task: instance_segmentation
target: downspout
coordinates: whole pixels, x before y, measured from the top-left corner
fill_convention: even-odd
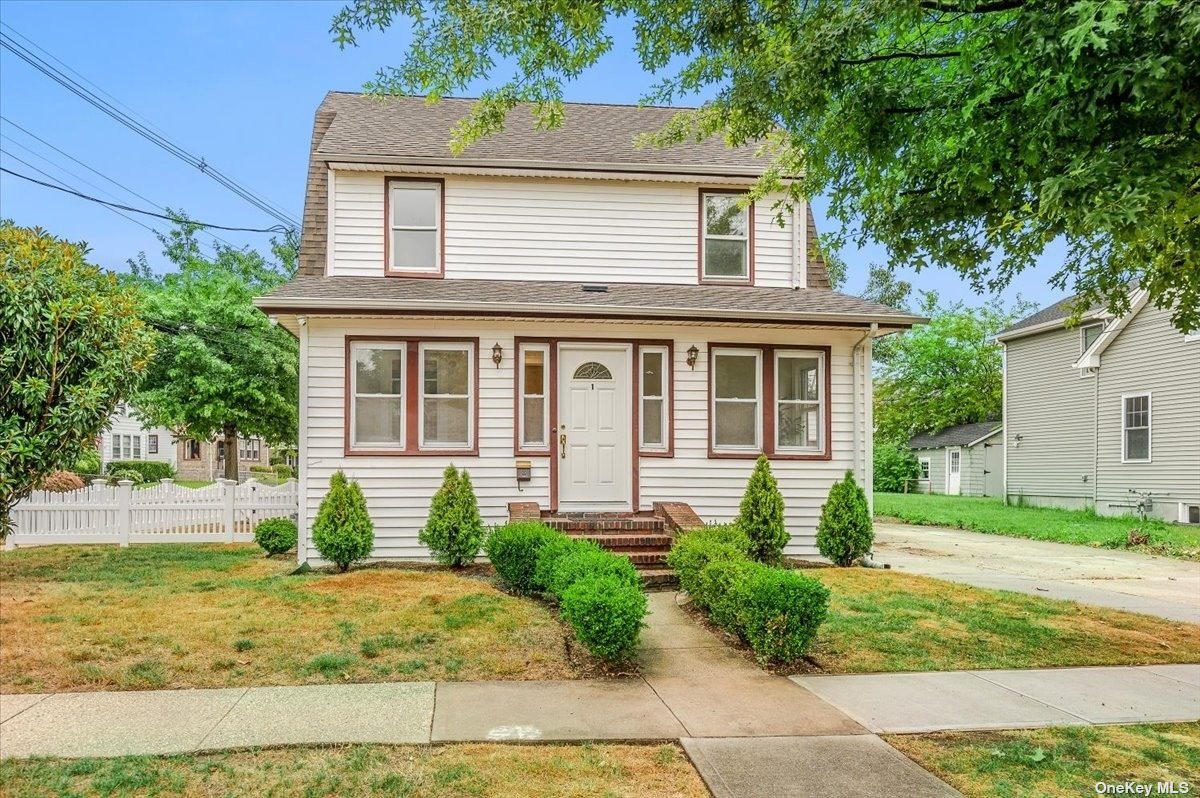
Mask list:
[[[307,316],[299,316],[297,320],[299,329],[299,400],[297,478],[297,563],[301,566],[306,565],[308,549],[307,502],[308,459],[307,445],[308,433],[309,333]]]
[[[793,290],[807,286],[808,239],[807,218],[807,200],[803,199],[793,208],[792,267],[791,281]]]
[[[860,438],[860,403],[864,402],[863,389],[859,384],[862,378],[860,362],[864,344],[877,333],[878,326],[877,322],[872,322],[869,329],[864,334],[854,345],[852,349],[852,370],[853,418],[852,422],[853,454],[852,469],[860,481],[865,481],[866,471],[865,464],[859,460],[864,447]],[[866,415],[866,409],[862,410],[864,422]]]
[[[1094,417],[1094,451],[1092,480],[1093,486],[1093,511],[1098,512],[1099,500],[1098,491],[1099,479],[1098,469],[1099,459],[1099,391],[1101,375],[1099,367],[1096,367],[1094,377],[1094,397],[1093,401]]]

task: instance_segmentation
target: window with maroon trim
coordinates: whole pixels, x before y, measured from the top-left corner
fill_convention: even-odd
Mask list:
[[[519,451],[544,452],[549,450],[549,436],[548,427],[549,405],[548,401],[549,391],[549,346],[545,344],[521,344],[519,350],[520,363],[517,411],[519,436]]]
[[[742,197],[738,194],[719,192],[701,192],[701,276],[707,281],[748,282],[751,278],[751,235],[752,215],[750,206],[741,204]]]
[[[388,223],[389,247],[387,268],[392,272],[438,274],[441,270],[441,231],[442,183],[433,181],[414,181],[389,179],[387,183],[389,216]]]
[[[823,350],[787,349],[771,347],[717,346],[711,350],[710,397],[710,449],[714,455],[753,456],[761,453],[782,457],[823,457],[827,451],[827,353]]]
[[[640,378],[639,393],[641,404],[639,417],[640,423],[640,450],[644,452],[665,452],[669,449],[670,433],[669,383],[670,377],[669,351],[666,346],[651,346],[643,345],[638,348],[640,363]]]
[[[476,384],[476,340],[390,340],[351,340],[348,347],[347,426],[346,442],[350,451],[356,454],[412,454],[471,451],[475,448],[477,395]]]

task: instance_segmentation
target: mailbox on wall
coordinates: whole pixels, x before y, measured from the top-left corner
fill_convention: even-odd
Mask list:
[[[516,479],[518,483],[527,483],[531,481],[531,461],[527,460],[518,460],[516,463]]]

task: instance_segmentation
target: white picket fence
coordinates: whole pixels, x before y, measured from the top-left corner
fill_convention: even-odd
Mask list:
[[[153,487],[134,489],[132,481],[124,480],[112,487],[100,478],[81,490],[64,493],[36,491],[16,505],[12,513],[14,527],[5,541],[5,548],[54,544],[114,544],[126,547],[132,543],[241,542],[253,540],[253,528],[265,518],[292,517],[297,513],[298,489],[294,479],[277,486],[264,485],[252,479],[240,484],[225,479],[199,489],[185,488],[166,478]]]

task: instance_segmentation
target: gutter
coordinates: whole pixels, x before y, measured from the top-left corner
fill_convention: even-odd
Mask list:
[[[550,161],[533,159],[430,157],[328,152],[318,149],[316,156],[328,162],[444,167],[529,169],[563,171],[635,172],[686,175],[741,177],[756,181],[761,176],[766,168],[706,164],[702,170],[690,169],[685,165],[672,164],[572,161]]]
[[[1005,342],[1051,330],[1065,328],[1066,317],[1064,317],[1041,323],[999,333],[994,337],[997,342]],[[1081,315],[1079,322],[1108,318],[1107,311],[1102,308]]]
[[[339,299],[324,297],[267,297],[254,298],[255,306],[265,311],[282,309],[294,311],[300,308],[314,312],[344,313],[365,312],[420,312],[465,314],[482,313],[514,316],[610,316],[643,319],[648,317],[693,320],[699,315],[707,319],[744,322],[753,321],[804,322],[842,326],[872,324],[903,329],[929,321],[923,317],[905,314],[889,315],[864,313],[804,312],[768,310],[752,311],[741,309],[681,308],[650,306],[586,305],[567,303],[544,303],[538,304],[503,302],[487,303],[450,300],[398,300],[369,298]]]

